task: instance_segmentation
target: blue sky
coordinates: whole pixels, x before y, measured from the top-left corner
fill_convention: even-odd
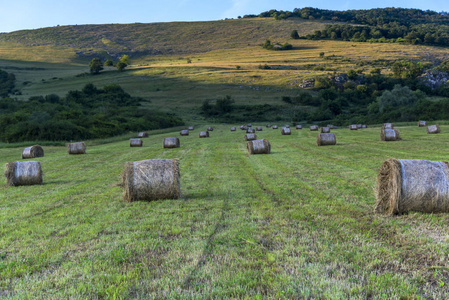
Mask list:
[[[444,11],[449,11],[449,0],[430,0],[426,1],[418,0],[400,1],[374,0],[370,1],[342,0],[338,1],[332,0],[305,1],[277,0],[222,0],[218,1],[210,0],[133,0],[126,1],[110,0],[10,0],[0,0],[0,32],[7,32],[24,29],[32,29],[62,25],[120,23],[130,23],[139,22],[143,23],[181,21],[198,21],[217,20],[227,18],[236,18],[240,15],[255,14],[272,9],[283,10],[293,10],[294,8],[313,7],[338,10],[379,8],[390,7],[417,8],[425,10]]]

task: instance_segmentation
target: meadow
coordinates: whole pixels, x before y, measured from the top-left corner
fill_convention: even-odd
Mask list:
[[[375,198],[374,191],[378,169],[384,160],[391,158],[446,160],[449,143],[449,125],[441,125],[441,134],[429,135],[415,124],[399,124],[402,140],[397,142],[379,142],[380,127],[351,131],[345,128],[333,130],[337,137],[337,146],[316,147],[316,132],[292,129],[292,136],[281,136],[280,131],[266,128],[256,136],[270,140],[272,154],[248,156],[243,131],[229,132],[229,125],[201,123],[188,136],[180,137],[179,128],[151,132],[141,148],[129,148],[129,135],[105,140],[87,141],[87,155],[68,155],[65,146],[49,145],[44,147],[45,157],[34,159],[42,162],[44,185],[5,188],[5,177],[0,178],[0,297],[15,299],[107,298],[162,299],[236,298],[275,299],[443,299],[448,297],[448,215],[413,213],[388,218],[374,213]],[[125,162],[154,158],[180,158],[182,199],[124,203],[120,181]],[[0,164],[19,160],[24,144],[15,145],[0,144]],[[178,136],[182,147],[175,149],[162,149],[162,140],[168,136]],[[215,129],[207,139],[199,139],[197,134],[211,124]]]

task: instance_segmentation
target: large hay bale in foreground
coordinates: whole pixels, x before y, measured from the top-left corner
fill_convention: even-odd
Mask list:
[[[181,136],[188,136],[189,134],[189,130],[181,130],[180,133]]]
[[[439,125],[431,125],[427,127],[427,133],[430,134],[436,134],[440,133],[440,129]]]
[[[273,125],[272,128],[273,129],[278,129],[278,126],[277,125]]]
[[[256,131],[263,131],[263,128],[261,126],[257,126],[259,127],[256,127]]]
[[[123,199],[129,202],[139,200],[146,200],[148,201],[162,199],[177,199],[181,197],[180,184],[179,161],[176,159],[151,159],[141,161],[129,162],[125,164],[125,169],[122,175],[122,182],[124,189]]]
[[[349,129],[352,130],[358,130],[357,124],[353,124],[349,126]]]
[[[418,127],[426,127],[427,125],[427,121],[421,120],[419,120],[418,123]]]
[[[310,131],[318,131],[318,126],[317,125],[313,125],[309,127]]]
[[[201,131],[199,134],[199,138],[208,138],[209,136],[209,132],[207,131]]]
[[[249,133],[251,134],[246,134],[244,138],[246,140],[244,141],[249,141],[256,140],[257,138],[256,134],[254,133]]]
[[[394,124],[392,123],[384,123],[383,126],[385,128],[393,129],[394,128]]]
[[[214,130],[213,127],[209,127],[208,126],[207,131],[213,131]]]
[[[387,128],[382,128],[381,131],[380,136],[380,140],[383,141],[397,141],[401,140],[400,134],[399,130],[395,129]]]
[[[188,129],[190,131],[194,130],[194,127],[193,126],[189,126]]]
[[[296,125],[296,127],[294,128],[298,129],[302,129],[302,125]]]
[[[131,138],[130,141],[130,147],[142,147],[143,145],[143,141],[141,139],[137,138]]]
[[[85,154],[86,152],[86,146],[84,142],[77,142],[75,143],[69,143],[67,144],[68,150],[68,154]]]
[[[284,127],[282,127],[281,130],[281,134],[284,135],[291,135],[291,131],[290,128]]]
[[[4,174],[7,180],[7,186],[14,186],[31,185],[42,184],[43,182],[41,163],[37,161],[26,161],[22,162],[16,161],[18,162],[10,162],[5,165],[5,170]]]
[[[149,136],[148,132],[139,132],[138,134],[138,138],[148,138]]]
[[[34,145],[24,149],[22,152],[22,159],[34,158],[38,157],[42,157],[44,156],[44,152],[43,148],[39,145]]]
[[[164,138],[163,144],[163,148],[179,148],[180,146],[180,142],[179,138],[175,137],[167,137],[169,138]]]
[[[320,132],[323,133],[330,133],[330,128],[328,127],[321,127]]]
[[[448,186],[449,178],[449,173],[448,162],[441,162],[421,160],[415,160],[389,159],[384,162],[380,168],[377,180],[376,197],[377,203],[375,208],[376,212],[388,215],[405,213],[411,211],[434,213],[449,211],[449,190]]]
[[[317,137],[317,146],[336,145],[336,137],[334,133],[319,133]]]
[[[247,128],[246,133],[255,133],[255,129],[251,128]]]
[[[231,126],[230,131],[236,131],[236,127],[232,127]]]
[[[248,141],[247,144],[248,153],[251,155],[254,154],[270,154],[271,150],[271,146],[268,140],[264,139],[260,139],[258,140]]]

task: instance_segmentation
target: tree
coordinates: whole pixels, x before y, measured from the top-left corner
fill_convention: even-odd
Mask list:
[[[293,30],[290,35],[291,38],[294,39],[299,39],[299,35],[297,31],[298,30]]]
[[[125,54],[126,55],[123,55],[119,58],[120,62],[124,63],[124,64],[128,65],[130,64],[130,60],[129,56]]]
[[[109,59],[105,61],[104,66],[113,66],[113,61]]]
[[[92,74],[98,74],[102,69],[103,71],[103,64],[100,59],[96,58],[93,58],[89,64],[90,72]]]
[[[121,62],[118,62],[116,66],[117,66],[117,70],[121,72],[122,71],[127,67],[127,64],[120,61]]]

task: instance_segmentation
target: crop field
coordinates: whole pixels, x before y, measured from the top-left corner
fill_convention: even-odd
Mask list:
[[[379,127],[353,131],[344,128],[335,130],[337,146],[316,147],[316,132],[292,129],[292,136],[281,136],[280,131],[266,128],[256,136],[270,140],[272,154],[248,156],[243,131],[229,132],[229,125],[211,124],[215,129],[207,139],[198,139],[198,132],[206,128],[206,124],[196,126],[189,136],[180,136],[178,131],[151,131],[142,148],[129,148],[129,136],[102,141],[87,141],[87,155],[68,155],[64,146],[44,146],[45,157],[34,159],[41,162],[44,174],[44,185],[5,188],[6,178],[0,178],[0,297],[28,299],[99,298],[118,299],[122,298],[193,299],[201,298],[388,299],[445,299],[449,295],[448,244],[449,218],[447,214],[411,213],[399,216],[387,217],[374,213],[375,198],[374,191],[378,169],[384,160],[391,158],[446,160],[449,143],[449,125],[441,125],[441,134],[429,135],[415,124],[398,125],[403,140],[396,142],[379,142]],[[122,199],[121,175],[125,162],[154,158],[178,158],[180,163],[182,199],[124,203]],[[0,148],[0,164],[20,160],[23,143],[14,147],[2,144]],[[178,136],[182,147],[175,149],[162,149],[162,140],[168,136]]]

